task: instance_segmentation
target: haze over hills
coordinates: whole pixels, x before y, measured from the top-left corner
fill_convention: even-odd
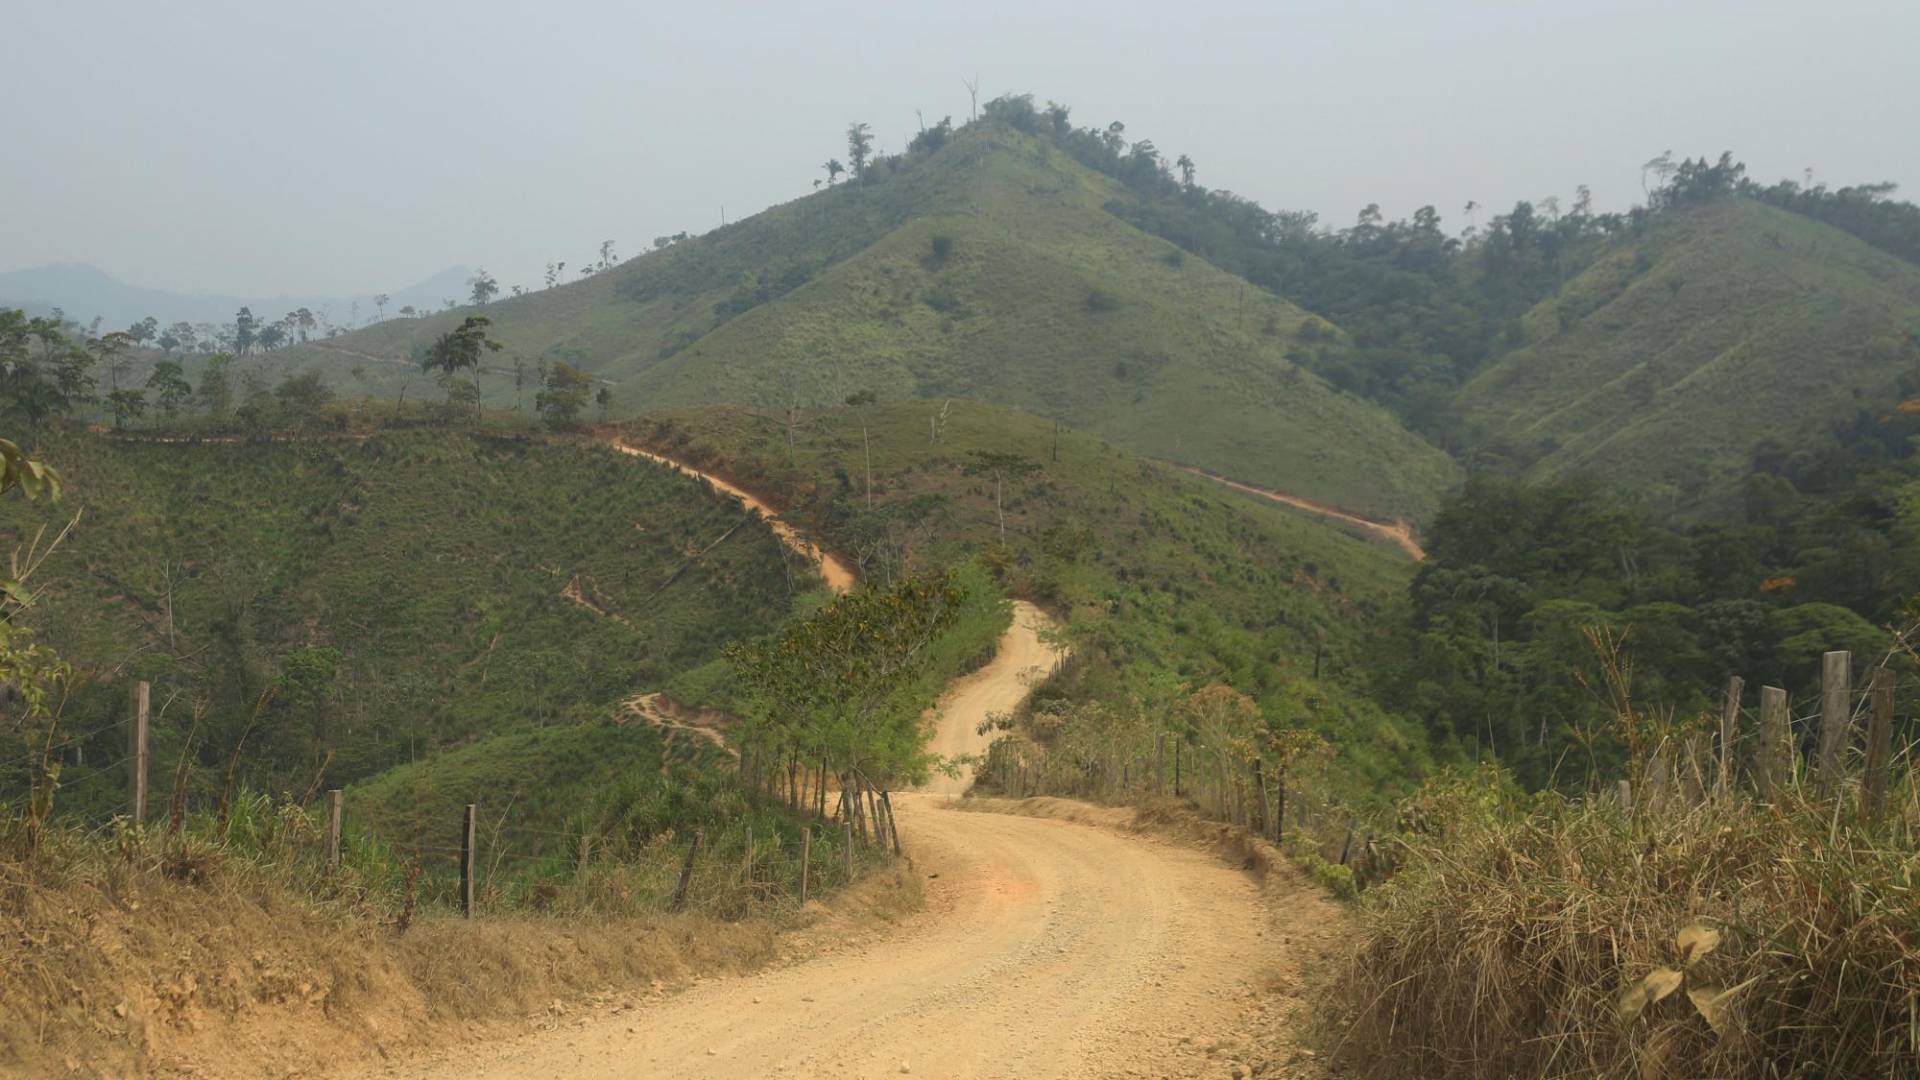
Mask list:
[[[0,273],[0,307],[18,307],[42,315],[57,307],[82,326],[99,317],[102,330],[119,329],[152,315],[164,326],[176,321],[219,324],[231,321],[243,305],[262,318],[275,318],[304,306],[327,322],[344,327],[378,317],[374,291],[358,296],[288,296],[254,297],[180,293],[122,282],[98,267],[83,263],[57,263]],[[391,314],[406,306],[437,311],[447,300],[466,300],[472,271],[455,265],[413,284],[391,291],[385,310]]]
[[[997,125],[962,129],[941,149],[893,165],[873,183],[847,182],[569,285],[488,306],[507,355],[563,359],[612,384],[616,410],[709,403],[818,407],[870,390],[884,399],[966,397],[1017,406],[1102,434],[1132,449],[1385,517],[1423,515],[1458,474],[1445,454],[1405,430],[1386,409],[1332,389],[1289,357],[1302,343],[1338,337],[1332,325],[1121,220],[1106,208],[1128,191],[1039,138]],[[338,348],[401,360],[457,323],[463,312],[379,325],[330,343]],[[487,389],[496,400],[512,398],[498,378]],[[328,352],[311,348],[302,358],[328,360]]]

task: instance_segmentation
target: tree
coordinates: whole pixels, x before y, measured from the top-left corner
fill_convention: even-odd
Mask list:
[[[237,311],[234,326],[233,347],[236,353],[243,356],[248,354],[255,343],[259,325],[257,320],[248,307],[244,306]]]
[[[380,319],[384,320],[384,312],[391,299],[389,294],[381,293],[373,296],[373,301],[375,305]]]
[[[991,476],[995,487],[995,503],[1001,543],[1005,544],[1006,528],[1003,499],[1003,491],[1006,480],[1018,481],[1040,470],[1040,465],[1019,454],[1001,451],[973,451],[970,455],[972,460],[963,467],[963,474],[970,476]]]
[[[615,264],[614,251],[614,242],[606,239],[601,245],[599,251],[600,256],[599,263],[599,270],[604,271],[611,268]]]
[[[179,321],[167,328],[166,333],[158,342],[169,351],[176,348],[184,352],[191,352],[199,341],[200,334],[194,325],[185,321]],[[171,347],[166,344],[170,339],[173,343]]]
[[[1183,187],[1190,189],[1194,186],[1195,164],[1189,155],[1182,153],[1176,160],[1176,166],[1179,170]]]
[[[231,353],[219,352],[211,355],[203,372],[197,394],[201,404],[215,421],[224,420],[233,409],[233,387],[229,369],[236,357]]]
[[[152,341],[158,336],[159,326],[157,318],[151,315],[133,323],[127,330],[128,335],[136,345],[144,346],[147,342]]]
[[[821,166],[827,173],[830,188],[841,173],[845,172],[845,167],[837,159],[831,158]]]
[[[398,314],[406,318],[414,318],[418,313],[416,308],[412,305],[405,305],[399,309]]]
[[[157,403],[163,415],[169,419],[175,417],[183,405],[191,400],[194,390],[184,376],[183,366],[177,361],[169,359],[160,361],[156,364],[146,383],[147,387],[156,393]]]
[[[258,332],[257,339],[262,349],[271,351],[284,345],[288,339],[288,333],[284,324],[280,322],[272,322],[264,325]]]
[[[872,138],[870,125],[866,123],[854,123],[849,126],[847,133],[848,152],[853,174],[856,179],[865,179],[872,150]]]
[[[296,424],[310,424],[318,420],[333,398],[333,390],[324,383],[317,371],[306,371],[286,377],[274,390],[274,396],[283,414]]]
[[[607,420],[612,398],[612,392],[610,386],[603,384],[595,392],[594,399],[599,408],[600,419],[603,423]]]
[[[490,302],[499,292],[499,286],[493,277],[484,269],[479,269],[469,281],[471,292],[471,302],[477,306],[483,306]]]
[[[112,391],[108,396],[108,404],[113,414],[116,429],[124,429],[128,420],[144,416],[147,407],[143,391],[129,388]]]
[[[579,414],[587,402],[592,381],[590,376],[564,361],[555,361],[543,377],[543,388],[536,396],[536,407],[551,428],[566,429],[577,425]]]
[[[461,326],[443,335],[431,346],[422,362],[423,369],[438,372],[450,404],[454,401],[460,371],[472,372],[469,378],[477,392],[477,371],[484,353],[500,350],[501,345],[487,334],[493,320],[483,315],[465,317]]]
[[[308,340],[310,332],[317,328],[318,323],[315,315],[309,308],[302,306],[292,313],[294,324],[299,333],[299,340],[304,343]]]
[[[45,419],[93,401],[96,384],[89,372],[96,361],[96,355],[74,344],[62,331],[60,318],[29,317],[19,309],[0,310],[0,391],[10,412],[24,418],[35,432]]]
[[[742,742],[761,759],[818,761],[840,774],[844,791],[853,792],[868,784],[924,777],[927,761],[918,704],[906,690],[926,665],[926,648],[953,623],[966,594],[950,575],[909,580],[891,589],[865,588],[839,597],[811,615],[791,623],[771,637],[727,646],[724,652],[746,689],[749,716]]]
[[[110,391],[119,390],[119,379],[130,373],[131,367],[129,355],[135,344],[130,334],[123,331],[116,331],[91,340],[88,345],[96,360],[106,372]]]
[[[528,382],[529,368],[524,357],[517,355],[513,358],[514,384],[516,395],[516,403],[515,410],[517,414],[523,411],[524,399],[524,390]]]
[[[877,403],[877,396],[872,390],[861,390],[845,398],[847,406],[854,408],[861,421],[865,466],[866,494],[867,510],[873,510],[873,493],[871,452],[867,418],[867,409]]]

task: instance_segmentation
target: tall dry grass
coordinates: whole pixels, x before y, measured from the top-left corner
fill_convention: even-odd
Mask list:
[[[1799,782],[1769,804],[1747,796],[1680,800],[1630,813],[1612,798],[1522,797],[1492,770],[1444,778],[1424,792],[1401,873],[1368,897],[1356,958],[1331,992],[1331,1038],[1336,1058],[1358,1075],[1381,1078],[1512,1077],[1920,1077],[1920,782],[1906,769],[1881,820],[1866,821],[1853,798],[1821,798]]]

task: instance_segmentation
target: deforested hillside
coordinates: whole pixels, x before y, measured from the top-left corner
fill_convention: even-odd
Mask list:
[[[939,146],[872,163],[867,174],[580,281],[488,305],[502,351],[482,387],[495,402],[532,397],[526,373],[516,383],[513,367],[566,361],[610,386],[612,413],[705,403],[818,407],[866,390],[886,399],[963,397],[1013,406],[1070,422],[1135,450],[1381,517],[1422,517],[1457,474],[1453,463],[1378,406],[1337,391],[1296,362],[1312,344],[1339,338],[1337,327],[1124,221],[1115,213],[1132,195],[1124,185],[1075,161],[1049,139],[985,121],[956,131]],[[429,386],[412,357],[465,312],[385,323],[305,350],[298,357],[385,393]]]
[[[1645,236],[1625,240],[1524,318],[1525,344],[1494,362],[1462,390],[1463,408],[1507,454],[1541,478],[1586,471],[1616,484],[1651,492],[1663,506],[1729,507],[1756,453],[1770,446],[1789,452],[1807,447],[1835,428],[1879,421],[1920,385],[1920,268],[1818,221],[1744,197],[1725,197],[1666,216]]]
[[[15,536],[79,515],[71,536],[38,574],[32,620],[40,639],[83,671],[60,717],[61,809],[90,812],[119,806],[125,733],[87,734],[122,719],[128,684],[140,678],[156,686],[153,752],[168,780],[179,769],[195,807],[215,799],[238,749],[239,781],[274,794],[344,784],[496,733],[607,720],[625,698],[711,660],[725,642],[769,629],[816,577],[787,553],[762,522],[685,477],[582,442],[425,429],[354,438],[170,443],[121,440],[72,430],[47,440],[43,452],[65,472],[68,495],[56,506],[12,504],[4,514]],[[21,790],[31,757],[8,755],[8,790]]]

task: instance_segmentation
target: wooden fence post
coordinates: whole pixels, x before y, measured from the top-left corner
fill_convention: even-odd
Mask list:
[[[343,791],[339,789],[331,789],[327,792],[326,815],[326,864],[329,871],[337,870],[340,863],[342,818],[343,818]]]
[[[848,882],[851,883],[854,879],[854,855],[852,823],[848,821],[843,823],[844,858]]]
[[[592,834],[583,830],[579,840],[578,861],[576,877],[584,879],[590,866]]]
[[[1165,747],[1165,731],[1160,731],[1156,737],[1155,762],[1155,781],[1154,794],[1157,798],[1165,793],[1164,751]]]
[[[1821,683],[1822,689],[1822,705],[1818,765],[1819,786],[1823,792],[1834,792],[1838,787],[1841,759],[1850,726],[1850,695],[1851,653],[1847,651],[1829,651],[1823,655]]]
[[[799,901],[804,906],[808,898],[810,870],[811,826],[803,826],[801,841],[800,876],[799,881]]]
[[[463,917],[472,918],[474,908],[477,804],[466,804],[464,810],[460,859],[461,910]]]
[[[129,815],[135,823],[144,823],[146,813],[149,754],[150,686],[145,680],[134,683],[131,698],[131,716],[129,725],[128,780]]]
[[[1892,733],[1895,679],[1893,672],[1883,667],[1873,673],[1871,685],[1871,710],[1869,722],[1863,793],[1864,808],[1869,820],[1878,820],[1888,785],[1891,763]]]
[[[1756,786],[1762,799],[1773,801],[1791,779],[1793,761],[1788,724],[1788,699],[1786,691],[1780,687],[1763,686],[1760,692],[1760,708],[1758,742],[1754,759]]]
[[[744,867],[746,884],[750,894],[752,889],[754,861],[754,841],[752,825],[748,824],[745,829],[745,852]]]
[[[696,830],[690,843],[678,883],[672,906],[675,911],[681,910],[686,902],[696,859],[704,838],[704,830]]]
[[[903,854],[898,831],[897,822],[890,800],[890,792],[882,792],[881,799],[885,813],[894,856],[900,858]]]
[[[1254,831],[1260,835],[1264,835],[1268,829],[1269,806],[1261,759],[1256,756],[1252,762],[1252,783],[1257,792],[1257,812],[1258,820],[1254,824]]]
[[[1721,716],[1720,731],[1720,751],[1718,761],[1718,795],[1723,801],[1730,798],[1733,790],[1733,776],[1736,759],[1733,752],[1737,723],[1744,680],[1740,675],[1734,675],[1729,678]]]
[[[1284,767],[1275,779],[1275,801],[1273,828],[1273,840],[1277,845],[1284,842],[1284,827],[1287,803],[1287,791],[1286,782],[1287,772]]]

